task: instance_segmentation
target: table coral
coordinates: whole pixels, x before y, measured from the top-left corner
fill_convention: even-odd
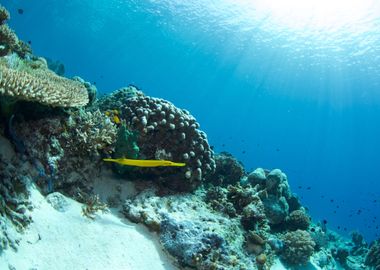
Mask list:
[[[41,104],[59,107],[75,107],[87,105],[89,99],[87,90],[82,83],[59,76],[47,69],[47,65],[39,68],[34,68],[30,62],[19,60],[17,67],[10,67],[9,58],[1,60],[0,65],[0,94],[2,95],[11,97],[18,100],[22,100],[41,103]]]

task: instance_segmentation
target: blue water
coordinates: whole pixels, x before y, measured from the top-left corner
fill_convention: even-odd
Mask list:
[[[44,0],[4,0],[4,4],[12,13],[10,24],[22,39],[31,42],[35,54],[59,60],[65,64],[67,76],[78,75],[96,84],[100,93],[106,93],[129,84],[136,84],[149,95],[165,98],[195,115],[217,151],[229,151],[242,161],[248,170],[258,167],[279,168],[286,172],[292,189],[299,194],[315,221],[327,219],[329,227],[343,233],[358,229],[369,241],[380,236],[380,199],[380,4],[368,0],[363,14],[353,16],[345,14],[347,6],[338,7],[337,12],[324,15],[300,13],[297,8],[270,9],[262,6],[263,1],[203,0],[74,0],[70,1]],[[359,1],[346,1],[346,5],[354,4]],[[18,14],[19,7],[23,9],[23,14]]]

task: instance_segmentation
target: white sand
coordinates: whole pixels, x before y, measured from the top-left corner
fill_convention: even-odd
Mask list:
[[[65,198],[68,203],[65,212],[58,211],[51,206],[36,188],[31,188],[31,198],[36,208],[32,211],[33,222],[23,236],[17,253],[9,249],[0,256],[0,269],[8,269],[10,265],[19,270],[35,269],[40,270],[58,270],[62,269],[79,270],[113,269],[118,270],[145,270],[176,269],[162,250],[155,235],[151,233],[141,226],[129,222],[111,213],[99,213],[94,221],[82,216],[81,211],[83,205],[71,199]]]

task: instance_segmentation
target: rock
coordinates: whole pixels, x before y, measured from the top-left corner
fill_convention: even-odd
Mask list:
[[[69,204],[65,196],[58,192],[55,192],[50,194],[46,197],[46,201],[56,210],[60,212],[65,212],[68,210],[69,206]]]

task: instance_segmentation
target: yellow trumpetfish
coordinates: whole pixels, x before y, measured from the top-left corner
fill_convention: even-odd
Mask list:
[[[153,167],[166,166],[181,167],[187,165],[184,163],[178,163],[166,160],[141,160],[133,159],[117,158],[119,159],[117,159],[107,158],[102,160],[104,161],[117,163],[121,165],[135,166],[140,167]]]

